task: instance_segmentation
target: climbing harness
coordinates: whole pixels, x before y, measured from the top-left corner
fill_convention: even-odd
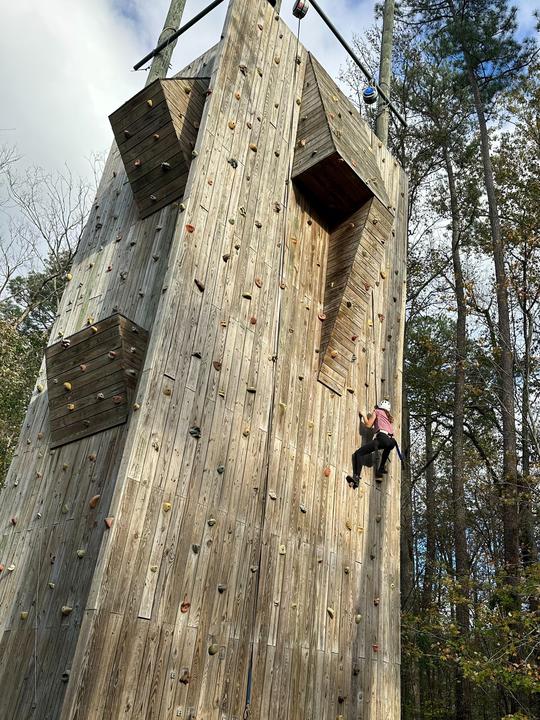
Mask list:
[[[296,0],[292,11],[294,16],[299,19],[303,19],[306,15],[309,9],[309,0]]]

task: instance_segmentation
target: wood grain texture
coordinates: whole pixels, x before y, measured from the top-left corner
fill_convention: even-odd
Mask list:
[[[356,493],[344,481],[357,439],[357,413],[384,395],[390,397],[399,420],[404,317],[407,185],[403,170],[364,126],[353,140],[373,158],[389,201],[379,213],[373,200],[360,238],[329,222],[304,186],[290,182],[309,56],[265,0],[233,0],[229,6],[221,43],[180,73],[211,76],[183,199],[141,221],[116,145],[112,150],[51,338],[51,345],[84,329],[89,316],[98,319],[120,312],[151,333],[135,400],[141,405],[125,424],[50,451],[48,385],[42,368],[0,506],[0,562],[15,569],[0,576],[0,716],[62,720],[175,718],[239,720],[249,706],[249,718],[398,720],[399,714],[399,463],[394,456],[385,483],[376,485],[368,468]],[[321,348],[339,340],[351,322],[361,325],[352,356],[338,367],[328,363],[329,383],[322,384]],[[362,310],[342,304],[367,275],[374,281]],[[346,286],[333,297],[328,278],[343,264],[350,268]],[[319,317],[328,306],[336,316],[329,336]],[[339,395],[327,386],[345,377],[345,392]]]

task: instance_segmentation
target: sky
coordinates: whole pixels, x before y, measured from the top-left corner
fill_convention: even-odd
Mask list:
[[[89,157],[107,151],[113,139],[107,116],[144,86],[146,74],[132,71],[132,66],[155,46],[171,0],[0,0],[0,15],[3,31],[0,46],[0,145],[16,146],[25,164],[41,166],[48,170],[60,169],[66,165],[78,174],[90,174]],[[180,40],[173,56],[171,75],[219,40],[227,4],[226,1]],[[320,4],[348,41],[374,23],[375,0],[320,0]],[[301,39],[335,77],[347,56],[311,7],[301,26]],[[533,0],[519,0],[521,28],[532,27]],[[187,0],[184,22],[204,8],[211,0]],[[296,21],[292,16],[293,0],[283,0],[281,15],[296,30]]]

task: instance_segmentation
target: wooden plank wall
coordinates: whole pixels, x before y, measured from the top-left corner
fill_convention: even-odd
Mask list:
[[[116,308],[152,332],[137,398],[141,405],[126,428],[110,430],[47,454],[46,393],[35,393],[0,515],[3,536],[0,561],[17,567],[0,579],[1,618],[9,617],[0,646],[1,715],[57,720],[184,718],[239,720],[249,704],[249,718],[398,720],[399,709],[399,467],[394,457],[387,480],[377,486],[368,470],[357,493],[344,482],[357,437],[357,410],[371,405],[384,392],[400,413],[407,179],[387,151],[367,133],[397,219],[385,248],[386,275],[373,290],[372,317],[367,319],[357,360],[351,362],[347,383],[355,392],[338,396],[318,381],[329,231],[301,191],[289,182],[307,54],[266,0],[232,0],[221,43],[210,57],[210,88],[183,202],[139,223],[119,156],[113,150],[92,219],[53,334],[79,331],[89,314],[102,318]],[[33,642],[38,637],[37,692],[33,692]],[[88,506],[98,484],[102,490],[96,518]],[[85,273],[96,273],[97,298],[91,297]],[[33,632],[32,606],[44,615]],[[128,264],[126,279],[106,280]],[[110,530],[100,528],[106,513],[115,520]],[[24,622],[17,614],[29,605],[30,615]],[[62,605],[75,607],[69,616],[61,616]],[[40,462],[44,475],[36,481],[35,470]],[[190,72],[200,74],[204,59]],[[8,518],[19,513],[16,527]]]
[[[53,450],[51,446],[46,369],[43,362],[22,430],[16,454],[0,497],[0,564],[5,568],[0,574],[0,718],[58,720],[65,690],[73,680],[69,673],[84,614],[92,611],[88,594],[102,542],[107,540],[106,518],[111,516],[110,504],[127,435],[127,426],[120,426]],[[114,145],[106,164],[92,211],[76,256],[50,340],[51,345],[118,311],[150,330],[160,299],[167,290],[163,283],[179,207],[171,205],[141,223],[118,150]],[[185,70],[184,74],[209,75],[217,52],[216,46]],[[90,500],[97,495],[101,497],[95,508],[90,508]],[[62,615],[62,607],[74,608],[69,615]]]

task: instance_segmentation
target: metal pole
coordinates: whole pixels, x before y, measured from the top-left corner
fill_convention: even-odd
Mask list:
[[[319,6],[315,0],[310,0],[312,5],[329,28],[362,72],[368,81],[376,87],[380,95],[384,100],[397,118],[404,127],[407,127],[407,123],[399,111],[390,100],[386,94],[378,84],[374,82],[372,75],[355,54],[352,49]]]
[[[390,98],[392,70],[392,57],[395,4],[395,0],[385,0],[383,12],[383,25],[379,79],[380,86]],[[389,117],[388,106],[380,96],[378,104],[378,112],[376,120],[376,127],[375,132],[378,138],[387,145],[388,137]]]
[[[157,55],[168,46],[175,42],[179,37],[196,24],[214,9],[221,4],[225,0],[214,0],[211,4],[185,24],[185,25],[174,32],[164,41],[157,45],[157,47],[149,53],[136,64],[133,69],[138,70],[146,63]]]

